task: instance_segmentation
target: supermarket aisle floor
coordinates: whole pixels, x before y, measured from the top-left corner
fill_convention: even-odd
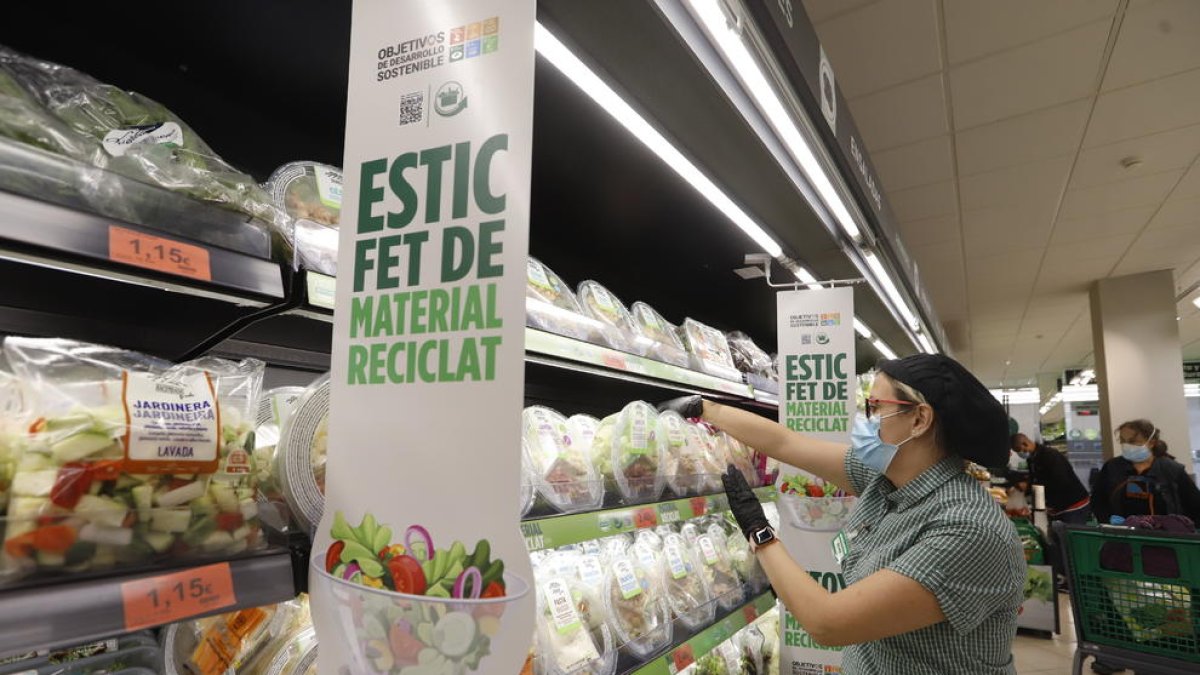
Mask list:
[[[1029,636],[1020,632],[1015,639],[1013,649],[1018,675],[1065,675],[1070,673],[1074,654],[1076,639],[1068,594],[1059,594],[1059,603],[1061,634],[1053,635],[1051,639]],[[1085,663],[1084,670],[1085,675],[1090,675],[1090,666]]]

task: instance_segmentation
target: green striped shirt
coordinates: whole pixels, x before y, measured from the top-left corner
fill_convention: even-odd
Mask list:
[[[1026,570],[1023,550],[1013,525],[991,497],[975,480],[965,473],[960,460],[946,459],[930,468],[900,489],[847,452],[845,468],[854,490],[861,498],[844,531],[850,539],[850,548],[841,565],[848,585],[886,568],[916,580],[935,595],[947,620],[909,633],[848,647],[843,651],[843,672],[847,675],[892,675],[918,673],[953,675],[996,675],[1016,673],[1011,653],[1018,608],[1022,604]]]

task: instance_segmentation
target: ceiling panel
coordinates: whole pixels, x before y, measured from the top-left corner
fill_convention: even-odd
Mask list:
[[[974,228],[965,230],[965,252],[972,278],[977,274],[975,266],[978,259],[1002,254],[1006,257],[1021,256],[1032,259],[1039,257],[1049,237],[1050,228],[1048,223],[1036,228],[1022,229],[1019,233],[1010,228]]]
[[[949,266],[962,266],[961,249],[957,242],[941,242],[908,248],[909,252],[917,262],[923,276],[936,269],[940,269]]]
[[[1198,69],[1135,86],[1106,93],[1098,97],[1085,138],[1085,148],[1192,125],[1200,118],[1200,69]]]
[[[1103,84],[1105,91],[1200,67],[1200,3],[1193,0],[1166,0],[1157,2],[1134,5],[1126,12]]]
[[[1044,204],[1039,206],[1033,205],[1021,205],[966,211],[962,214],[963,232],[979,232],[998,231],[1007,232],[1015,238],[1024,236],[1029,232],[1039,233],[1044,232],[1053,219],[1054,206]],[[1028,246],[1036,246],[1039,244],[1032,243]]]
[[[1111,259],[1124,253],[1134,241],[1136,235],[1132,234],[1095,237],[1068,243],[1053,243],[1046,251],[1047,255],[1046,262],[1065,263],[1082,260],[1101,259]]]
[[[899,222],[900,228],[904,244],[911,252],[913,248],[931,244],[946,243],[957,244],[960,238],[958,219],[951,215]]]
[[[1070,219],[1097,215],[1116,210],[1161,203],[1178,180],[1183,171],[1175,170],[1128,180],[1113,184],[1070,190],[1066,193],[1060,213],[1060,217]]]
[[[935,8],[935,0],[883,0],[837,16],[821,24],[819,36],[832,64],[838,86],[847,98],[853,98],[940,71],[941,67]]]
[[[1014,166],[960,178],[960,186],[962,209],[967,210],[1002,207],[1017,204],[1033,209],[1050,208],[1059,200],[1071,163],[1071,158],[1062,157]]]
[[[1172,197],[1187,198],[1200,198],[1200,157],[1197,157],[1195,162],[1172,193]]]
[[[903,145],[948,133],[949,129],[946,113],[942,74],[936,73],[910,83],[889,88],[849,101],[849,106],[866,145],[873,152]]]
[[[1061,293],[1086,291],[1093,281],[1106,277],[1117,262],[1118,256],[1107,259],[1076,260],[1069,263],[1044,265],[1039,273],[1035,288],[1037,292]]]
[[[953,182],[947,182],[888,192],[888,200],[897,219],[903,221],[917,220],[956,213],[956,203]]]
[[[1089,94],[1093,90],[1110,25],[1109,21],[1099,21],[1038,42],[953,68],[950,72],[951,91],[956,127],[963,129],[1066,102]]]
[[[923,185],[948,181],[954,177],[950,137],[946,135],[872,154],[872,160],[886,191],[898,190]]]
[[[968,175],[1019,164],[1074,154],[1082,137],[1085,123],[1091,104],[1090,99],[1081,99],[1066,104],[1010,118],[959,132],[956,145],[960,175]]]
[[[1174,169],[1180,169],[1190,166],[1200,152],[1200,123],[1187,127],[1087,149],[1081,152],[1071,178],[1071,188],[1084,187],[1120,181],[1141,175],[1148,175]],[[1122,163],[1127,160],[1140,162],[1135,166],[1127,168]],[[1196,39],[1200,43],[1200,33]]]
[[[1144,248],[1153,249],[1167,247],[1174,247],[1183,248],[1200,245],[1200,228],[1194,227],[1180,227],[1176,228],[1164,228],[1147,230],[1139,236],[1133,249],[1135,253]]]
[[[844,13],[878,0],[804,0],[803,4],[807,15],[813,23],[818,23],[835,15]]]
[[[1174,192],[1172,197],[1165,201],[1150,221],[1147,229],[1161,229],[1188,226],[1200,229],[1200,198],[1177,198]]]
[[[1007,0],[1000,2],[993,0],[953,0],[944,4],[948,54],[951,64],[1038,40],[1092,21],[1112,16],[1117,0]]]
[[[1018,333],[1019,321],[1015,320],[985,320],[973,322],[972,336],[977,336],[985,340],[989,338],[998,339],[1014,339]]]
[[[1068,302],[1050,302],[1037,298],[1031,301],[1027,308],[1025,316],[1026,320],[1032,321],[1063,316],[1078,316],[1079,312],[1086,310],[1088,298],[1085,292],[1076,292],[1071,294],[1075,299]],[[1046,297],[1042,294],[1041,298]]]
[[[1114,270],[1113,275],[1118,276],[1165,269],[1185,268],[1200,257],[1200,245],[1177,247],[1146,247],[1135,245]]]
[[[1060,218],[1055,224],[1051,242],[1055,244],[1083,241],[1094,238],[1100,238],[1125,234],[1137,234],[1155,213],[1157,206],[1149,205],[1125,209],[1115,210],[1077,218]]]

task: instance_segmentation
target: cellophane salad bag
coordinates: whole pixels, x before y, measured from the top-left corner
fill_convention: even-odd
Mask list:
[[[667,440],[659,425],[658,411],[647,402],[636,401],[626,405],[619,414],[612,431],[612,468],[618,488],[625,499],[631,502],[655,501],[662,493],[666,482],[663,468],[666,458]]]
[[[555,508],[565,513],[598,508],[603,501],[604,483],[596,474],[586,447],[575,445],[569,433],[567,420],[558,412],[542,406],[531,406],[522,413],[523,436],[528,445],[535,475],[535,485],[542,496]]]
[[[645,302],[634,302],[630,309],[636,329],[642,337],[651,341],[647,351],[648,355],[655,359],[681,367],[686,368],[690,366],[688,354],[677,333],[678,328],[669,322],[658,312]]]
[[[303,594],[295,599],[278,604],[243,609],[223,614],[172,624],[162,629],[160,639],[164,654],[164,675],[224,675],[228,673],[265,672],[270,653],[312,625],[307,596]]]
[[[613,331],[610,342],[613,348],[641,355],[645,355],[650,344],[648,340],[640,339],[632,317],[625,305],[611,292],[594,280],[585,280],[578,285],[577,294],[581,306],[585,314],[607,326]]]
[[[721,378],[741,382],[742,378],[741,373],[735,368],[726,336],[718,330],[688,317],[679,330],[680,337],[691,356],[693,368]]]
[[[0,46],[0,136],[30,146],[97,166],[102,165],[105,156],[99,143],[90,137],[80,135],[48,111],[21,82],[17,70],[12,66],[28,58]]]
[[[538,586],[537,601],[537,624],[535,638],[537,657],[534,661],[535,674],[544,675],[612,675],[616,665],[616,654],[610,629],[600,619],[599,630],[592,630],[593,623],[603,615],[593,603],[593,596],[584,586],[576,572],[577,556],[565,553],[554,553],[543,559],[535,568],[535,579]]]
[[[136,565],[160,560],[232,555],[263,546],[258,514],[256,479],[253,463],[253,430],[264,365],[254,359],[237,362],[208,357],[176,365],[134,352],[71,340],[9,337],[3,350],[15,374],[25,382],[35,416],[15,470],[4,544],[4,566],[19,572],[79,572],[116,565]]]

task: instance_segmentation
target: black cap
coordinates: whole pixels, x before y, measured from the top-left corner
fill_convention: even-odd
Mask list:
[[[986,467],[1006,466],[1010,448],[1008,415],[1000,403],[979,380],[954,359],[940,354],[917,354],[900,359],[881,361],[876,368],[890,377],[911,387],[922,394],[935,412],[947,450],[957,455]]]

